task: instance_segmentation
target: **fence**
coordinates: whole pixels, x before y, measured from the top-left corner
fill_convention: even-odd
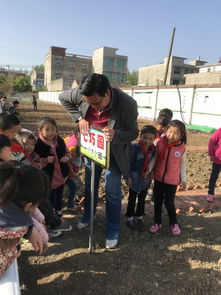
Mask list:
[[[214,87],[198,87],[176,86],[158,87],[142,87],[122,88],[122,90],[134,98],[137,102],[138,106],[139,118],[154,120],[157,116],[160,110],[164,108],[170,108],[174,114],[173,118],[181,120],[189,125],[191,124],[207,126],[217,128],[221,127],[221,85]],[[61,92],[39,92],[39,99],[45,101],[59,103],[58,97]]]

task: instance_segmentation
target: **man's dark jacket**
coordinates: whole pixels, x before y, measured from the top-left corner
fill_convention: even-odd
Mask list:
[[[125,178],[129,177],[128,176],[130,162],[131,148],[131,141],[135,140],[139,134],[137,123],[137,118],[138,114],[136,101],[118,88],[116,87],[111,87],[111,109],[108,124],[109,127],[114,129],[115,131],[114,137],[111,143],[111,150],[118,165]],[[80,117],[85,118],[89,107],[89,104],[83,100],[82,96],[78,87],[73,89],[67,90],[60,94],[59,99],[61,103],[66,109],[70,114],[76,123]]]

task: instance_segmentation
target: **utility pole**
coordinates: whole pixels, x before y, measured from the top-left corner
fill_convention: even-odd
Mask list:
[[[174,26],[172,36],[170,44],[169,52],[167,60],[166,68],[164,76],[163,85],[166,85],[167,78],[169,66],[169,64],[171,56],[173,44],[175,33],[176,28]]]

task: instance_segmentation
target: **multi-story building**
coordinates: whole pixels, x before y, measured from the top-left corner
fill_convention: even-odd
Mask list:
[[[186,58],[179,57],[175,56],[171,56],[169,64],[168,71],[166,82],[166,85],[170,85],[185,84],[185,79],[184,75],[190,73],[196,73],[198,70],[194,62],[196,63],[196,61],[193,61],[188,64],[185,64],[184,62]],[[150,66],[147,66],[139,68],[138,79],[138,85],[147,86],[154,86],[163,85],[164,77],[165,74],[168,57],[165,57],[163,63],[158,64]]]
[[[31,74],[31,84],[33,88],[33,90],[35,90],[37,86],[44,86],[44,70],[42,69],[33,69],[32,73]]]
[[[14,79],[18,77],[23,77],[27,76],[27,73],[20,71],[13,70],[7,69],[3,67],[1,67],[0,70],[0,75],[1,75],[12,78],[13,79]]]
[[[186,83],[186,84],[191,85],[201,84],[202,85],[220,85],[221,83],[221,59],[218,63],[212,64],[200,65],[196,68],[198,68],[198,73],[196,74],[191,74],[185,75]]]
[[[73,54],[66,53],[66,48],[51,46],[48,54],[45,58],[45,71],[44,75],[45,85],[49,91],[53,91],[64,90],[71,88],[72,84],[75,80],[81,80],[82,77],[92,72],[92,58],[88,56]]]
[[[93,72],[103,74],[107,76],[112,84],[118,85],[122,85],[126,83],[127,66],[128,58],[127,56],[119,55],[115,54],[118,49],[104,46],[94,50],[92,58],[92,62]]]

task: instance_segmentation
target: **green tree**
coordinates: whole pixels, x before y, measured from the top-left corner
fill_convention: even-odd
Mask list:
[[[35,89],[37,91],[47,91],[47,87],[45,86],[36,86]]]
[[[138,83],[138,71],[133,70],[131,73],[128,69],[127,74],[126,82],[127,80],[127,85],[132,86],[136,86]]]
[[[0,91],[1,95],[5,95],[7,96],[11,94],[12,90],[11,78],[8,77],[4,75],[0,75]]]
[[[24,76],[26,77],[20,77],[14,78],[16,79],[12,82],[13,88],[13,90],[16,92],[27,92],[32,91],[32,87],[30,81],[30,77],[28,76]]]

